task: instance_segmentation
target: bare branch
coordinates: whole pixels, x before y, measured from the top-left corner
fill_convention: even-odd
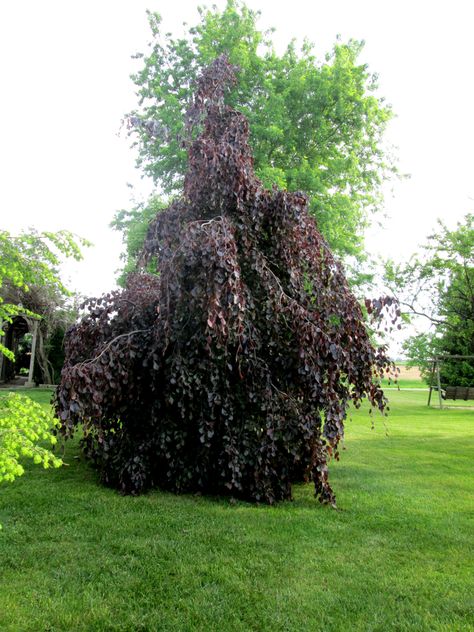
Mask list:
[[[104,348],[99,355],[94,358],[78,363],[73,366],[85,366],[96,362],[104,355],[107,350],[111,348],[112,345],[120,339],[128,337],[141,333],[148,333],[152,328],[146,328],[148,329],[135,330],[131,332],[125,333],[118,336],[111,340]]]

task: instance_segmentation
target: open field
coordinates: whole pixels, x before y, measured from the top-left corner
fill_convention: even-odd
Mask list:
[[[421,380],[421,376],[420,371],[417,367],[407,367],[406,365],[399,363],[397,365],[400,371],[399,375],[400,379]]]
[[[407,367],[402,363],[396,363],[400,372],[396,384],[394,381],[386,379],[382,380],[382,387],[390,394],[393,390],[406,389],[415,389],[424,391],[425,403],[428,403],[429,387],[422,379],[418,367]],[[443,408],[450,409],[462,408],[471,409],[474,413],[474,400],[459,400],[442,400]],[[438,391],[433,390],[431,400],[431,407],[435,408],[439,407],[439,400]]]
[[[396,385],[393,381],[388,382],[387,378],[383,380],[383,387],[408,388],[421,388],[428,389],[426,383],[422,380],[420,372],[417,367],[406,367],[404,363],[397,362],[397,367],[399,371]]]
[[[428,631],[474,631],[474,411],[427,409],[424,391],[389,391],[392,410],[386,426],[376,417],[373,431],[366,411],[358,411],[347,424],[346,447],[339,462],[331,464],[331,478],[338,497],[339,511],[320,506],[313,498],[310,484],[295,487],[295,501],[268,507],[227,500],[154,492],[138,498],[124,497],[97,485],[94,472],[78,457],[77,443],[69,444],[66,454],[67,467],[53,471],[30,467],[24,477],[0,489],[0,615],[0,631],[208,631]],[[36,391],[33,397],[46,405],[51,393]]]

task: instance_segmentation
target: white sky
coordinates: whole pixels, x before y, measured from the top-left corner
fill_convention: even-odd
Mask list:
[[[125,132],[118,136],[122,116],[137,104],[130,75],[136,66],[130,55],[138,51],[145,52],[150,37],[145,12],[146,7],[162,13],[165,29],[178,33],[184,20],[193,25],[197,20],[196,2],[184,0],[24,0],[16,2],[0,0],[0,226],[13,232],[29,226],[53,230],[67,228],[96,243],[82,263],[69,266],[70,287],[88,295],[112,289],[121,246],[119,236],[107,228],[116,209],[130,207],[129,181],[136,185],[134,196],[139,198],[149,190],[134,168],[135,156]],[[474,206],[474,121],[474,4],[473,0],[443,2],[434,0],[312,0],[293,0],[289,3],[275,0],[247,0],[249,7],[262,10],[261,27],[275,26],[274,40],[281,50],[292,37],[308,37],[321,55],[330,50],[337,34],[367,41],[361,59],[379,76],[380,92],[393,107],[398,118],[391,123],[387,139],[398,147],[400,171],[411,174],[411,179],[395,184],[393,197],[387,196],[385,210],[392,219],[384,221],[384,229],[374,226],[366,237],[370,248],[396,259],[407,255],[425,238],[439,216],[452,225]]]

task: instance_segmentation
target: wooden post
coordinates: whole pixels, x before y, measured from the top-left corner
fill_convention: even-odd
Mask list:
[[[429,391],[428,404],[426,405],[430,406],[431,399],[433,388],[434,375],[435,371],[436,362],[437,361],[433,360],[432,368],[430,378],[430,386]]]
[[[36,386],[33,380],[34,372],[35,359],[37,338],[38,332],[38,321],[34,319],[33,324],[33,329],[32,336],[33,334],[32,342],[30,362],[28,380],[24,385],[29,388]]]
[[[437,365],[436,363],[437,371],[437,384],[438,388],[439,404],[440,409],[444,408],[443,407],[442,400],[441,386],[440,373],[440,361],[441,360],[437,359]]]

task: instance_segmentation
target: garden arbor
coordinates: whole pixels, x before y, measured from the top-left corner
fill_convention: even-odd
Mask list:
[[[40,334],[39,319],[40,318],[25,314],[21,314],[14,317],[11,323],[5,323],[1,328],[5,334],[0,337],[0,342],[10,351],[14,354],[16,360],[10,360],[0,353],[0,382],[7,382],[15,378],[15,364],[18,360],[18,353],[20,342],[27,334],[31,334],[31,347],[28,365],[28,377],[25,386],[32,387],[35,385],[34,378],[34,370],[36,359],[38,343],[38,338]]]
[[[13,362],[14,356],[12,348],[28,330],[34,342],[34,357],[29,374],[29,382],[33,381],[34,360],[38,363],[42,373],[40,381],[44,383],[52,383],[50,367],[46,351],[46,343],[50,325],[56,321],[55,316],[64,303],[65,298],[70,294],[61,282],[58,271],[62,256],[81,260],[81,252],[76,240],[82,245],[89,245],[85,240],[78,238],[68,231],[59,231],[55,233],[31,229],[15,235],[5,230],[0,230],[0,325],[0,353]],[[7,375],[7,365],[2,362],[1,376]],[[8,345],[3,344],[4,338]]]

